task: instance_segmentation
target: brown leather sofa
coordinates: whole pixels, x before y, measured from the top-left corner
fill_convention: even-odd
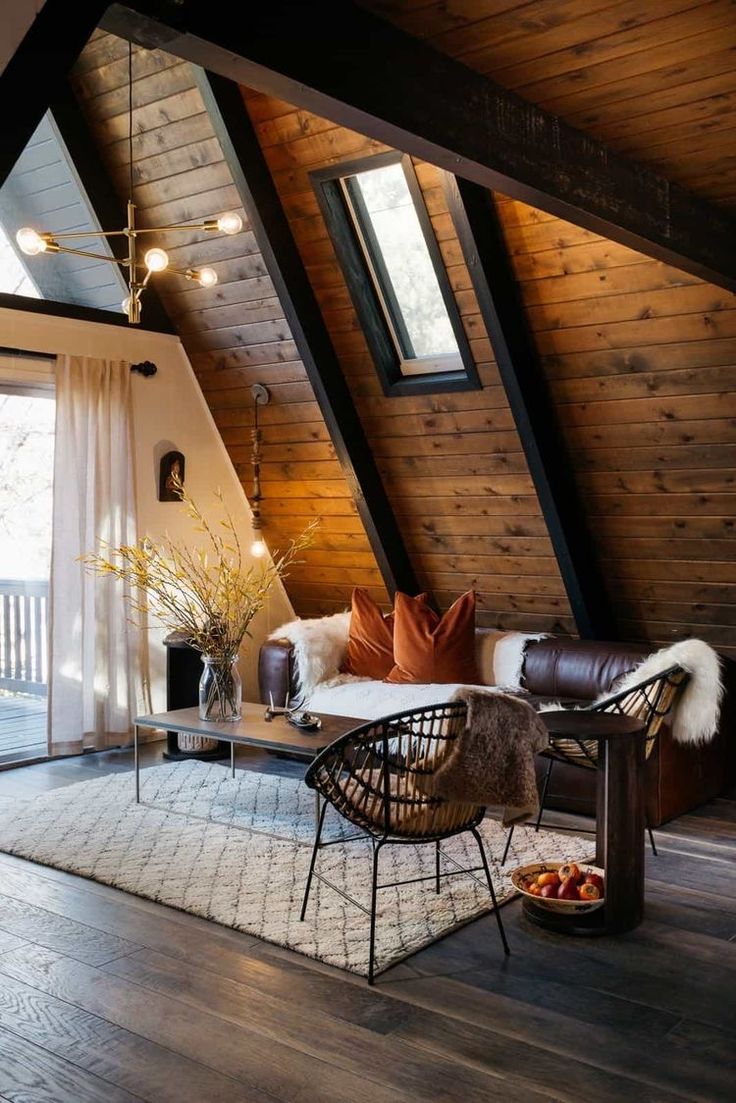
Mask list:
[[[701,804],[723,791],[734,778],[733,693],[727,695],[719,732],[713,742],[703,747],[691,748],[674,743],[668,726],[663,728],[647,764],[646,781],[647,808],[650,825],[656,826]],[[527,646],[522,682],[532,704],[561,700],[572,705],[589,702],[610,689],[615,680],[638,664],[649,652],[637,645],[553,637],[531,643]],[[298,695],[297,674],[291,645],[285,640],[274,640],[262,645],[259,661],[259,684],[261,699],[266,704],[271,693],[275,704],[284,705],[287,691],[294,700]],[[556,763],[546,806],[572,812],[593,813],[595,802],[595,772]],[[538,763],[539,777],[546,769],[546,763],[542,759]],[[730,668],[727,672],[727,689],[733,673]]]

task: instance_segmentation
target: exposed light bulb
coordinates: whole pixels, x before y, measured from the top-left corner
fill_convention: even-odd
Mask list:
[[[144,262],[150,272],[162,272],[168,267],[169,261],[168,254],[162,248],[152,248],[145,253]]]
[[[130,303],[130,297],[128,296],[122,301],[121,306],[122,312],[127,315],[129,313]]]
[[[18,245],[24,254],[32,256],[37,255],[47,250],[47,241],[33,229],[29,227],[23,227],[16,233],[16,240]]]
[[[265,556],[267,552],[267,549],[265,543],[261,538],[256,538],[250,546],[250,552],[253,557],[257,558],[261,558]]]
[[[228,235],[233,235],[239,233],[242,229],[242,219],[236,212],[226,212],[217,219],[217,230]]]
[[[218,276],[214,269],[207,267],[200,269],[196,278],[201,286],[207,288],[214,286],[218,281]]]

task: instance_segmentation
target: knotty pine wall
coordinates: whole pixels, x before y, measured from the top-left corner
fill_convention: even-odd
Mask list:
[[[497,195],[499,211],[558,418],[572,458],[583,506],[608,581],[622,637],[662,641],[693,633],[736,655],[736,493],[736,300],[726,292],[524,204]],[[551,549],[434,167],[417,163],[418,175],[484,383],[482,392],[413,398],[383,397],[308,178],[309,170],[381,150],[377,143],[278,101],[248,91],[244,95],[418,571],[443,606],[468,585],[480,590],[484,622],[543,629],[573,628]]]
[[[368,437],[418,576],[443,608],[471,586],[478,592],[480,623],[532,630],[574,631],[569,608],[545,526],[443,194],[439,170],[430,164],[414,163],[483,384],[481,391],[453,394],[387,398],[383,394],[309,179],[309,172],[329,164],[382,151],[388,147],[272,98],[245,90],[246,102]],[[293,458],[284,474],[306,485],[308,492],[319,495],[335,464],[325,457],[316,463],[292,441]],[[319,573],[326,583],[338,583],[360,575],[346,559]],[[304,582],[314,575],[307,566],[298,578]],[[331,533],[332,517],[323,520],[324,533]]]
[[[246,494],[250,495],[253,406],[250,388],[255,381],[268,385],[272,402],[258,411],[265,438],[262,473],[265,532],[270,548],[283,547],[316,516],[323,517],[321,532],[286,585],[296,612],[303,616],[346,607],[354,583],[368,584],[379,601],[388,601],[381,577],[284,316],[195,82],[191,66],[161,51],[134,50],[134,197],[142,226],[196,220],[234,208],[244,218],[244,232],[231,237],[182,234],[157,241],[179,267],[210,265],[219,273],[217,287],[205,290],[178,277],[155,277],[161,298],[178,331]],[[74,70],[73,84],[103,159],[124,199],[128,189],[127,42],[99,31],[91,39]]]
[[[725,652],[736,655],[736,298],[725,291],[523,205],[506,201],[500,207],[509,245],[554,403],[570,452],[597,553],[602,562],[623,637],[663,640],[690,634],[706,639]]]

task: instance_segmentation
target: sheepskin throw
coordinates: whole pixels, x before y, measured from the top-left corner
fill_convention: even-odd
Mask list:
[[[654,652],[632,671],[622,677],[608,693],[602,695],[596,703],[604,701],[614,693],[622,692],[674,666],[679,666],[688,672],[691,676],[675,708],[671,726],[674,740],[680,743],[694,745],[711,741],[717,732],[723,690],[719,657],[707,643],[698,639],[688,639]]]
[[[453,693],[453,699],[465,702],[468,708],[466,730],[453,744],[446,758],[425,785],[431,793],[452,801],[473,802],[484,805],[504,805],[503,823],[507,825],[536,814],[538,810],[538,797],[533,756],[548,745],[548,733],[545,725],[531,706],[521,699],[498,693],[490,693],[470,688],[462,688]]]
[[[300,701],[307,701],[318,684],[336,677],[346,655],[350,621],[350,610],[332,615],[308,619],[297,619],[282,626],[270,634],[269,639],[286,639],[293,645],[298,679]]]

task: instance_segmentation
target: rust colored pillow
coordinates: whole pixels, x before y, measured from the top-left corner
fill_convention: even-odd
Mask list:
[[[394,652],[395,665],[384,681],[392,683],[445,683],[479,684],[475,656],[475,594],[472,590],[458,598],[442,618],[427,605],[411,601],[401,594],[395,595]]]
[[[344,673],[384,680],[394,666],[393,636],[394,626],[394,613],[383,614],[380,608],[365,589],[356,586],[352,593],[350,626],[346,658],[341,668]],[[414,598],[402,595],[410,605],[426,602],[426,593]]]

